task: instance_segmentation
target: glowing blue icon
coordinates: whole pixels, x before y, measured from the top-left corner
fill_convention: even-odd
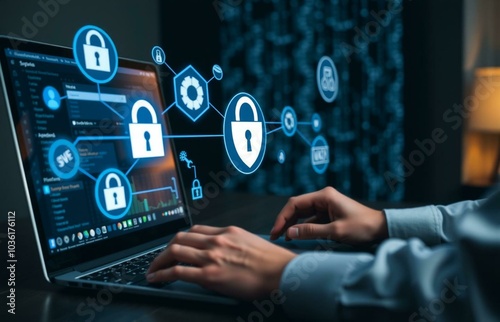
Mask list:
[[[162,133],[162,127],[158,120],[156,112],[152,105],[147,100],[139,100],[134,103],[131,112],[132,123],[129,124],[129,131],[133,159],[156,157],[161,157],[165,155],[163,138]],[[144,109],[148,111],[148,113],[151,118],[151,123],[140,123],[138,120],[138,113],[140,109]]]
[[[297,129],[297,117],[295,112],[293,108],[289,106],[286,106],[282,112],[281,117],[282,127],[283,131],[286,136],[290,137],[294,135]]]
[[[265,119],[262,111],[257,101],[250,95],[246,93],[239,93],[232,98],[225,112],[223,134],[226,151],[230,160],[237,170],[244,174],[250,174],[256,171],[259,167],[265,155],[266,143],[266,137]]]
[[[323,56],[320,60],[317,67],[317,83],[318,89],[322,97],[326,102],[330,103],[334,101],[337,96],[338,92],[338,77],[337,70],[333,61],[327,56]]]
[[[221,80],[223,77],[223,71],[221,67],[219,65],[215,64],[212,69],[213,75],[216,80]]]
[[[46,185],[43,186],[43,191],[44,195],[50,195],[51,193],[51,191],[50,186]]]
[[[50,249],[54,249],[56,248],[56,244],[55,239],[49,239],[49,247]]]
[[[69,179],[75,176],[79,169],[80,163],[80,158],[79,153],[75,146],[69,140],[61,139],[56,141],[50,146],[48,154],[48,159],[49,165],[52,170],[54,174],[63,179]]]
[[[118,54],[115,46],[111,38],[105,31],[98,27],[90,25],[88,25],[79,29],[74,38],[73,43],[73,54],[77,65],[82,73],[92,82],[100,84],[107,83],[113,79],[118,69]]]
[[[280,150],[278,153],[277,159],[280,164],[284,164],[284,163],[286,159],[286,155],[284,151],[285,150]]]
[[[60,108],[61,98],[59,93],[55,88],[51,86],[48,86],[44,88],[43,93],[43,100],[45,104],[48,108],[52,110],[56,110]]]
[[[174,86],[176,106],[193,121],[195,121],[209,109],[209,104],[208,85],[206,80],[190,65],[174,77]]]
[[[311,146],[311,158],[312,166],[315,172],[319,174],[323,174],[326,170],[330,161],[329,156],[329,148],[328,144],[323,136],[317,136],[314,140]]]
[[[186,165],[188,169],[191,169],[193,166],[193,161],[188,159],[187,156],[187,152],[185,151],[181,151],[180,156],[179,154],[180,161],[186,162]]]
[[[124,173],[117,169],[110,168],[101,173],[97,179],[95,187],[95,198],[97,206],[103,215],[110,219],[115,220],[120,219],[125,216],[131,207],[132,199],[132,189],[130,183]]]
[[[314,132],[318,133],[321,130],[322,126],[322,121],[320,115],[316,113],[315,112],[312,116],[311,120],[311,124]]]
[[[203,193],[201,185],[198,179],[194,179],[193,183],[192,184],[192,200],[196,200],[204,198],[203,197]]]
[[[106,176],[105,183],[104,194],[106,210],[109,211],[124,208],[126,207],[125,190],[122,184],[120,177],[115,173],[110,173]],[[111,180],[114,180],[117,186],[113,187],[111,186]]]
[[[159,65],[164,64],[166,60],[166,56],[163,50],[160,46],[154,46],[151,52],[152,58],[155,63]]]

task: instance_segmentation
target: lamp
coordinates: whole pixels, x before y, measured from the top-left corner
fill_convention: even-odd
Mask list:
[[[496,182],[500,165],[500,67],[490,67],[486,68],[480,68],[476,69],[473,93],[478,104],[474,110],[470,113],[469,130],[486,134],[494,135],[498,142],[494,151],[495,159],[493,170],[491,177],[491,183]]]

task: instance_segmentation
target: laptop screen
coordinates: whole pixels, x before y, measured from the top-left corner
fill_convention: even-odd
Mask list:
[[[37,227],[39,241],[47,262],[51,263],[53,269],[60,269],[130,247],[176,231],[188,223],[182,183],[176,165],[167,117],[162,114],[164,106],[156,68],[151,64],[124,60],[120,60],[117,74],[109,83],[98,85],[87,80],[77,67],[70,49],[23,41],[14,48],[8,38],[0,38],[2,42],[2,73],[9,103]],[[141,157],[141,150],[155,152],[152,157]]]

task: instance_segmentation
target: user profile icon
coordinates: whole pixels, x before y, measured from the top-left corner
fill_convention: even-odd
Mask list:
[[[51,86],[48,86],[44,88],[43,93],[43,99],[44,103],[48,108],[52,110],[56,110],[59,109],[61,102],[61,97],[59,93],[55,88]]]

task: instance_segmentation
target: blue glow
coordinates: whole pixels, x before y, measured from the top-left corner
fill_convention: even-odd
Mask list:
[[[317,67],[317,85],[321,96],[325,101],[329,103],[333,102],[336,98],[338,94],[339,81],[336,67],[332,59],[327,56],[323,56],[320,60]]]
[[[132,203],[132,189],[130,183],[125,174],[118,169],[110,168],[101,173],[97,179],[95,187],[95,200],[98,207],[102,214],[108,218],[113,220],[117,220],[123,218],[127,214],[131,207]],[[124,197],[126,205],[124,208],[115,209],[110,211],[106,210],[105,191],[107,189],[114,188],[110,186],[108,188],[106,185],[106,179],[109,174],[116,174],[120,179],[120,186],[118,187],[123,187],[124,192],[125,196]]]
[[[96,26],[88,25],[78,30],[73,40],[73,53],[76,64],[84,76],[94,83],[102,84],[107,83],[113,79],[117,72],[118,68],[118,54],[114,43],[109,35],[102,29]],[[109,71],[99,70],[94,69],[88,66],[89,56],[86,59],[86,54],[89,55],[89,52],[92,48],[88,46],[94,47],[95,51],[101,51],[100,57],[98,58],[99,55],[95,55],[96,60],[102,63],[96,65],[104,66],[104,63],[107,57],[109,62]],[[99,38],[95,36],[90,37],[90,44],[87,43],[87,34],[93,31],[96,31],[103,39],[104,43],[99,45],[102,47],[92,44],[92,38]]]
[[[224,79],[221,83],[223,100],[229,101],[235,93],[251,88],[255,98],[264,106],[267,118],[279,117],[282,107],[291,105],[299,116],[307,116],[302,121],[310,121],[313,113],[321,114],[322,126],[318,133],[310,126],[299,126],[299,130],[311,140],[320,132],[330,144],[332,159],[325,175],[320,176],[311,168],[310,146],[302,143],[296,134],[292,140],[282,135],[275,135],[269,140],[267,149],[275,155],[280,148],[287,152],[287,167],[278,167],[273,163],[263,162],[257,175],[250,177],[236,176],[228,184],[228,188],[283,195],[293,195],[317,190],[329,185],[350,196],[367,200],[401,200],[404,195],[404,184],[398,184],[393,192],[385,182],[384,173],[400,167],[399,157],[404,151],[404,105],[402,89],[404,81],[404,70],[403,37],[404,33],[403,14],[393,14],[374,41],[368,41],[355,30],[367,35],[366,28],[376,22],[371,14],[363,16],[358,13],[387,10],[387,1],[372,1],[360,0],[344,1],[332,0],[288,1],[271,0],[264,2],[257,0],[246,0],[243,5],[235,7],[230,14],[224,15],[225,20],[220,29],[221,58],[219,62],[224,68]],[[325,102],[318,91],[316,70],[320,58],[326,55],[331,57],[337,69],[340,91],[333,104]],[[367,129],[361,126],[368,122]],[[280,109],[276,112],[273,107]]]
[[[329,148],[328,144],[323,136],[317,136],[313,141],[311,145],[311,163],[313,168],[316,173],[321,174],[325,173],[326,170],[330,161],[329,154]]]
[[[320,115],[316,113],[315,112],[312,116],[310,124],[312,125],[312,127],[313,131],[317,133],[320,132],[320,131],[322,127],[322,121]]]
[[[297,116],[293,108],[289,106],[286,106],[283,110],[281,116],[282,127],[283,131],[286,136],[291,137],[294,135],[297,130],[298,123]]]
[[[171,177],[174,187],[170,186],[157,188],[146,190],[133,192],[132,195],[137,195],[149,193],[153,192],[164,191],[168,190],[175,195],[177,199],[179,198],[177,186],[175,177]]]
[[[61,104],[61,98],[59,93],[54,87],[50,86],[46,86],[43,91],[43,100],[45,104],[49,109],[54,110],[54,111],[59,109]]]
[[[246,174],[250,174],[256,171],[260,166],[263,160],[265,154],[267,138],[265,124],[266,124],[264,115],[260,106],[253,96],[246,93],[239,93],[233,97],[229,103],[224,116],[224,120],[223,133],[226,152],[231,162],[239,172]],[[250,132],[251,136],[259,138],[258,133],[254,133],[250,131],[242,132],[244,136],[239,140],[235,136],[237,123],[241,123],[248,127],[255,123],[255,127],[259,127],[261,132],[261,143],[259,147],[251,145],[251,138],[246,137],[246,133]],[[252,111],[255,108],[253,119],[249,122],[243,120],[244,108]],[[255,150],[248,154],[246,149],[250,145],[250,150],[258,148],[258,155]],[[240,115],[237,115],[238,104],[240,108]],[[249,104],[254,104],[252,109],[248,108],[253,106]],[[239,121],[235,120],[240,117]],[[244,103],[240,102],[247,101]]]
[[[175,101],[178,108],[194,122],[200,118],[209,108],[209,94],[207,81],[200,75],[196,69],[195,69],[190,65],[184,69],[184,70],[174,77],[174,87]]]
[[[220,81],[223,77],[223,71],[221,67],[219,65],[215,64],[212,69],[213,75],[213,76],[215,79]]]
[[[54,142],[50,147],[48,154],[48,159],[49,165],[52,170],[54,174],[63,179],[70,179],[75,176],[79,169],[80,163],[80,158],[79,153],[74,144],[69,141],[64,139],[61,139]]]
[[[160,65],[164,64],[166,60],[166,56],[163,50],[160,46],[155,46],[152,48],[151,55],[153,60],[156,64]]]
[[[203,190],[201,185],[198,179],[194,179],[192,183],[191,194],[192,192],[192,198],[193,202],[195,200],[202,199],[203,197]]]

